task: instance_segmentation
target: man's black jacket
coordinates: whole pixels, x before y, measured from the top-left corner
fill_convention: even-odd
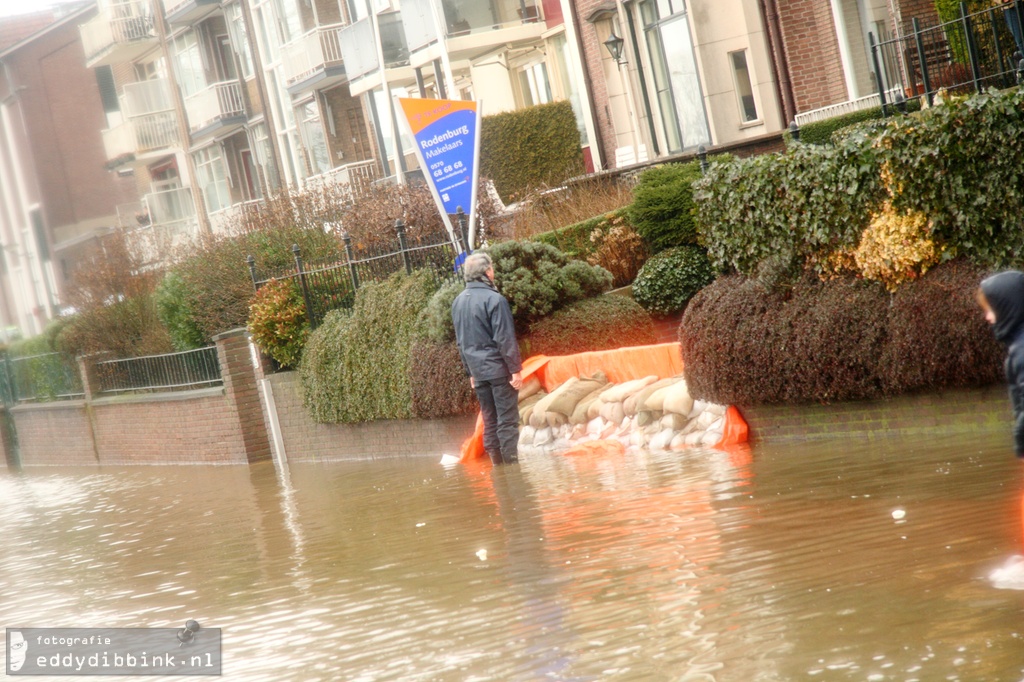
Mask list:
[[[488,283],[473,281],[467,283],[464,291],[458,295],[452,305],[452,315],[458,347],[466,372],[476,380],[483,381],[504,377],[521,371],[522,364],[515,334],[513,318],[508,302]]]

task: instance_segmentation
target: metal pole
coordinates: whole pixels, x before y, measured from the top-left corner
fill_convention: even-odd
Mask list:
[[[961,17],[964,28],[972,74],[972,79],[976,93],[981,91],[980,80],[980,73],[977,50],[974,39],[972,23],[969,14],[966,2],[960,1],[960,7]]]
[[[871,53],[879,95],[883,117],[887,116],[887,108],[885,92],[885,87],[881,71],[878,53],[878,45],[875,40],[873,32],[869,32],[868,36]]]
[[[927,62],[924,55],[923,41],[918,18],[912,18],[912,23],[919,61],[921,69],[922,83],[924,89],[924,93],[928,106],[933,105],[933,95],[930,83],[930,78],[928,73]]]
[[[994,48],[995,50],[996,62],[999,66],[1000,71],[1002,71],[1004,62],[1003,60],[1002,49],[996,16],[997,8],[992,8],[989,12],[990,23],[992,30]],[[1008,80],[1009,75],[1003,72],[1003,86],[1008,88],[1009,84]]]
[[[253,284],[254,290],[258,292],[259,288],[257,281],[257,276],[254,257],[250,253],[246,259]]]
[[[402,219],[397,219],[394,226],[397,233],[401,253],[407,274],[412,274],[412,267],[411,258],[407,248],[406,240],[405,225]]]
[[[352,248],[351,237],[347,232],[342,237],[346,253],[350,276],[353,288],[353,294],[359,289],[359,280]]]
[[[292,251],[295,257],[296,267],[307,316],[311,329],[316,329],[317,325],[316,317],[314,312],[308,287],[303,267],[300,248],[297,244],[293,244]]]
[[[456,211],[457,221],[459,228],[459,233],[461,237],[463,250],[468,253],[472,251],[472,247],[469,243],[468,234],[468,224],[467,217],[462,207],[463,206],[458,206]]]

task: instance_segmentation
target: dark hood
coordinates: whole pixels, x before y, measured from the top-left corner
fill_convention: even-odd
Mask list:
[[[1008,345],[1019,335],[1024,327],[1024,273],[1017,271],[1007,271],[990,276],[981,282],[981,289],[996,317],[993,329],[996,339]]]

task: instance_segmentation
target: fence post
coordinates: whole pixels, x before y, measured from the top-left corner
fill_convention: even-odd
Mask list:
[[[1003,52],[999,34],[998,25],[996,16],[997,8],[992,8],[989,12],[989,17],[992,30],[993,43],[995,51],[996,62],[1000,71],[1002,71],[1004,62],[1003,57]],[[1003,87],[1009,87],[1009,75],[1003,72]]]
[[[973,26],[969,14],[966,2],[960,1],[960,8],[961,17],[964,28],[974,87],[976,93],[980,92],[980,78],[977,49],[974,38],[973,31]]]
[[[701,172],[704,175],[707,171],[709,166],[707,158],[707,151],[706,147],[702,144],[698,145],[696,154],[698,159]]]
[[[354,257],[351,241],[351,237],[346,231],[342,237],[346,253],[347,260],[349,268],[350,277],[353,287],[353,294],[359,289],[359,280]]]
[[[254,287],[254,291],[258,292],[259,288],[258,283],[254,257],[251,254],[247,256],[246,260]]]
[[[394,226],[398,237],[400,249],[407,274],[412,274],[412,267],[411,258],[407,248],[405,229],[405,225],[402,219],[396,219]]]
[[[868,36],[871,53],[883,117],[888,117],[885,91],[885,87],[882,75],[878,53],[878,45],[875,40],[873,32],[869,32]]]
[[[13,378],[13,374],[11,370],[9,352],[0,350],[0,360],[2,375],[0,379],[0,393],[2,393],[2,405],[0,405],[0,449],[2,453],[0,460],[0,466],[5,466],[9,468],[19,468],[21,464],[16,425],[11,409],[17,403]]]
[[[308,287],[301,257],[301,251],[298,244],[293,244],[292,251],[295,259],[297,272],[307,317],[311,330],[316,329],[318,321],[314,312]]]
[[[468,241],[468,226],[467,217],[462,207],[463,206],[458,206],[456,212],[459,234],[462,240],[461,245],[463,251],[467,252],[471,252],[472,248]]]
[[[918,17],[913,17],[912,22],[919,63],[921,68],[922,84],[926,101],[929,107],[933,104],[933,95],[930,82],[930,77],[928,73],[928,67],[924,52],[922,34]]]
[[[1015,0],[1014,4],[1015,14],[1013,21],[1016,23],[1018,31],[1017,36],[1024,38],[1024,0]],[[1016,71],[1017,81],[1018,85],[1024,85],[1024,49],[1017,45],[1015,40],[1015,45],[1017,49],[1014,53],[1018,60],[1013,66]]]

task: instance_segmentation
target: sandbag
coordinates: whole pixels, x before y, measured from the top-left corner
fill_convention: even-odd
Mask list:
[[[620,424],[625,415],[621,402],[605,402],[600,411],[600,415],[607,421],[617,424]]]
[[[547,428],[546,413],[534,406],[529,417],[529,425],[537,429]]]
[[[547,410],[562,413],[567,419],[573,414],[578,403],[597,389],[607,387],[607,380],[602,373],[598,373],[594,378],[586,379],[579,379],[574,383],[567,382],[555,392],[557,396],[547,405]]]
[[[685,381],[681,381],[670,387],[663,401],[663,411],[667,412],[671,412],[685,416],[689,414],[694,404],[694,400],[690,395]]]
[[[569,422],[573,424],[585,424],[588,420],[588,413],[590,405],[597,399],[600,393],[604,390],[604,385],[595,389],[589,394],[580,400],[569,417]]]
[[[530,376],[524,381],[518,393],[518,399],[520,403],[536,394],[542,390],[542,385],[539,377],[535,374]]]
[[[663,429],[656,434],[649,442],[649,448],[652,450],[666,450],[674,436],[674,432],[670,429]]]
[[[554,429],[561,428],[567,424],[567,420],[566,416],[558,412],[553,411],[549,411],[545,412],[545,418],[547,425]]]
[[[605,402],[622,402],[630,395],[657,381],[659,377],[651,375],[646,377],[629,381],[614,385],[601,394],[601,399]]]
[[[672,439],[669,446],[671,450],[682,450],[687,448],[686,441],[686,434],[681,433],[677,433]]]
[[[657,421],[656,417],[661,414],[648,411],[642,411],[637,413],[636,418],[636,423],[638,427],[644,427]]]
[[[639,412],[652,409],[646,406],[647,399],[655,392],[660,389],[670,386],[681,379],[676,378],[669,378],[660,380],[651,384],[636,392],[624,401],[624,409],[627,415],[632,416]]]
[[[687,418],[682,415],[675,413],[665,413],[660,422],[663,428],[669,428],[677,431],[684,428],[687,424]]]
[[[535,439],[536,431],[532,426],[525,426],[520,429],[519,444],[522,445],[532,445]]]
[[[707,430],[719,417],[709,411],[706,411],[698,416],[696,420],[699,427],[703,430]]]
[[[695,418],[708,409],[712,404],[702,400],[695,400],[690,412],[688,416],[692,419]]]
[[[599,395],[595,400],[591,402],[587,410],[587,415],[588,421],[598,417],[600,415],[600,411],[604,404]]]
[[[709,425],[707,429],[709,431],[713,431],[720,434],[722,433],[724,429],[725,421],[724,417],[720,417]]]
[[[544,398],[540,402],[537,409],[544,412],[550,411],[551,403],[560,395],[564,392],[573,388],[579,381],[579,379],[575,377],[571,377],[565,382],[554,389]]]
[[[587,423],[586,431],[590,435],[598,435],[603,430],[605,423],[602,417],[596,417]]]
[[[537,446],[545,445],[552,442],[554,438],[551,430],[548,426],[537,430],[534,439],[534,445]]]
[[[545,394],[542,392],[534,395],[524,401],[520,402],[519,406],[520,424],[529,424],[530,416],[534,410],[536,405],[542,398]]]
[[[648,395],[644,402],[644,406],[647,410],[659,412],[663,412],[663,403],[670,390],[677,382],[673,382],[673,383],[655,390]]]
[[[719,441],[721,441],[722,437],[721,433],[717,433],[712,431],[706,431],[700,443],[705,446],[713,447],[718,444]]]
[[[697,430],[699,431],[694,431],[686,435],[685,440],[686,445],[697,445],[701,444],[701,442],[706,432]]]

